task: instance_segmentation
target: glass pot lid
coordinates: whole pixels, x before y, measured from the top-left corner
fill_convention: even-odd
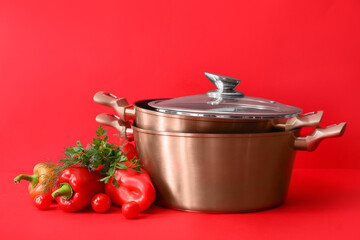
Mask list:
[[[165,113],[190,116],[207,117],[253,119],[265,119],[288,118],[294,117],[298,115],[303,111],[299,108],[276,102],[271,100],[254,97],[245,96],[244,93],[234,90],[234,88],[241,82],[238,79],[210,73],[205,73],[205,75],[218,89],[209,91],[205,94],[188,96],[165,100],[158,100],[149,102],[149,106],[154,107],[157,111]]]

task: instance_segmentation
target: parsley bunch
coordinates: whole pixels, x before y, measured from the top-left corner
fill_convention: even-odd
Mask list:
[[[112,176],[113,177],[116,169],[126,169],[131,168],[141,173],[140,164],[136,158],[130,159],[127,158],[122,151],[122,147],[108,142],[108,131],[100,125],[96,131],[97,138],[93,138],[93,141],[88,144],[88,147],[84,148],[79,140],[77,141],[76,146],[70,146],[69,148],[65,148],[65,157],[59,160],[59,164],[55,164],[55,167],[52,171],[49,178],[43,182],[45,189],[52,189],[55,184],[57,179],[61,172],[63,170],[74,165],[78,165],[83,167],[87,167],[90,171],[94,171],[98,170],[105,177],[100,180],[107,184]],[[119,184],[117,180],[113,178],[113,184],[118,188]],[[128,161],[128,165],[124,163]]]

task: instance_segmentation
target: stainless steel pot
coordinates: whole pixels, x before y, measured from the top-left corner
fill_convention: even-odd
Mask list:
[[[341,136],[345,130],[346,122],[324,128],[316,128],[313,133],[305,137],[298,137],[298,130],[294,130],[264,133],[240,134],[215,134],[163,132],[139,128],[133,125],[131,129],[125,126],[125,122],[115,119],[113,115],[101,114],[96,117],[97,122],[114,127],[131,140],[135,138],[138,157],[142,162],[145,170],[149,173],[156,189],[158,203],[170,208],[188,211],[218,213],[248,212],[262,210],[276,206],[284,202],[289,184],[296,150],[314,151],[322,139]]]
[[[125,98],[118,98],[113,94],[102,91],[95,94],[94,101],[100,104],[113,108],[124,122],[133,122],[135,118],[135,125],[143,129],[170,132],[193,133],[257,133],[268,132],[278,129],[289,130],[304,127],[313,127],[318,126],[323,114],[322,111],[307,114],[300,116],[302,110],[298,108],[286,105],[270,100],[245,96],[244,94],[233,89],[239,84],[240,80],[215,74],[204,73],[219,89],[210,91],[206,94],[170,99],[154,99],[139,101],[132,105],[129,104]]]

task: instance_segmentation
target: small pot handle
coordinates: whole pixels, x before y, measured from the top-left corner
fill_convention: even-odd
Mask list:
[[[305,137],[298,137],[295,139],[294,148],[297,150],[306,150],[310,152],[315,150],[322,140],[328,138],[333,138],[343,136],[347,123],[345,122],[333,125],[323,128],[317,127],[311,134]]]
[[[135,111],[134,106],[129,104],[125,98],[118,98],[114,95],[113,94],[102,91],[100,91],[95,94],[93,98],[96,103],[113,108],[119,115],[122,121],[131,121],[134,119],[135,115]]]
[[[134,139],[133,134],[133,130],[129,124],[129,123],[122,121],[118,116],[110,114],[104,113],[102,113],[96,116],[96,121],[101,124],[112,127],[119,131],[122,137],[123,136],[126,140],[130,141],[133,141]]]
[[[305,127],[318,127],[322,119],[324,112],[325,111],[316,111],[318,112],[313,112],[294,117],[279,123],[275,125],[275,128],[279,129],[283,129],[287,131],[298,128]]]

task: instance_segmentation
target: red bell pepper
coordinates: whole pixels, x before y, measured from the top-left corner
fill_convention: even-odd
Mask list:
[[[104,192],[104,183],[99,181],[103,177],[96,171],[90,172],[87,168],[79,167],[71,167],[62,171],[59,177],[60,188],[53,192],[52,195],[56,200],[61,208],[65,211],[72,212],[79,211],[91,205],[91,201],[94,195]]]
[[[116,188],[113,182],[113,177],[105,186],[105,192],[110,198],[113,203],[120,206],[125,203],[133,201],[139,204],[141,212],[145,210],[154,202],[155,198],[155,189],[148,174],[142,169],[142,173],[137,172],[133,169],[129,168],[127,169],[117,169],[114,174],[115,179],[119,182],[119,188]]]
[[[31,198],[33,199],[38,195],[44,194],[45,195],[50,195],[52,191],[46,191],[46,186],[42,185],[43,181],[50,177],[51,173],[51,172],[55,166],[55,165],[50,164],[46,163],[39,163],[34,166],[33,173],[33,175],[22,174],[17,176],[14,180],[14,184],[19,184],[21,180],[25,180],[30,182],[28,187],[28,191]]]
[[[120,148],[121,150],[128,159],[128,160],[132,160],[135,156],[136,158],[136,150],[134,146],[129,142],[124,139],[126,138],[121,137],[120,140]]]

